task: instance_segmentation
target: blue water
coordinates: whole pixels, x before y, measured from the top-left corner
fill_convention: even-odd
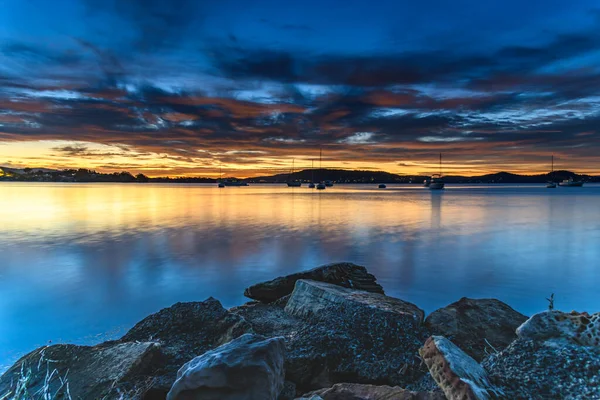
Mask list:
[[[218,189],[214,185],[64,184],[0,183],[0,369],[36,347],[52,341],[89,344],[116,337],[145,316],[178,301],[198,301],[214,295],[228,308],[244,302],[243,289],[250,284],[335,261],[350,261],[366,266],[378,279],[388,294],[413,302],[428,313],[463,297],[496,297],[527,315],[544,309],[547,305],[545,298],[554,292],[556,308],[594,312],[600,309],[600,186],[548,189],[541,185],[517,186],[449,186],[444,192],[431,192],[418,186],[401,186],[339,185],[322,192],[309,189],[267,185]]]

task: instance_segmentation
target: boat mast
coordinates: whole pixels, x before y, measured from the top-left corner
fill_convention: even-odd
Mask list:
[[[288,177],[287,181],[290,182],[291,182],[291,177],[293,173],[293,166],[292,164],[292,168],[288,173]],[[292,160],[293,162],[295,161],[293,160]]]
[[[440,179],[442,175],[442,155],[441,152],[439,156],[440,162]]]
[[[320,171],[320,177],[322,178],[323,173],[322,170],[322,145],[320,148],[320,165],[319,163]]]
[[[314,159],[312,159],[311,162],[311,183],[314,183]]]

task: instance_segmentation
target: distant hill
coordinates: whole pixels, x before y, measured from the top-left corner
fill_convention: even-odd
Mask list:
[[[340,183],[421,183],[429,176],[411,175],[401,175],[380,171],[349,170],[327,169],[319,169],[315,170],[302,170],[290,175],[288,174],[279,174],[246,179],[250,182],[282,183],[288,180],[299,180],[305,182],[310,182],[314,172],[314,178],[315,182],[329,180]],[[595,177],[577,174],[570,171],[555,171],[553,175],[548,174],[534,175],[521,175],[505,172],[470,177],[457,175],[448,175],[444,177],[447,183],[542,183],[552,180],[558,181],[572,177],[578,180],[583,180],[589,182],[600,182],[600,177]]]
[[[406,181],[406,177],[404,176],[381,171],[350,170],[332,169],[320,169],[310,170],[295,171],[292,175],[286,173],[252,178],[246,180],[250,182],[281,183],[291,180],[299,180],[305,182],[309,182],[314,179],[315,182],[329,180],[341,183],[376,183],[385,182],[389,183],[396,182],[400,183]]]
[[[75,169],[59,170],[44,168],[26,168],[20,169],[0,167],[0,180],[9,181],[38,181],[61,182],[149,182],[172,183],[216,183],[217,179],[202,177],[183,177],[173,178],[167,177],[149,178],[141,174],[134,176],[126,171],[115,173],[102,173],[85,169]],[[305,169],[289,175],[287,173],[243,179],[251,183],[284,183],[290,180],[298,180],[304,182],[329,180],[338,183],[414,183],[419,184],[429,177],[416,175],[402,175],[381,171],[329,169]],[[572,177],[577,180],[582,180],[586,182],[600,182],[600,176],[581,175],[570,171],[555,171],[553,175],[548,174],[532,175],[522,175],[504,172],[471,177],[454,175],[446,175],[445,179],[447,183],[543,183],[550,180],[559,181]]]
[[[445,176],[446,182],[451,183],[543,183],[549,181],[561,181],[572,177],[576,180],[582,180],[588,182],[600,182],[600,177],[595,177],[588,175],[577,174],[570,171],[563,170],[559,171],[556,171],[552,174],[526,175],[522,175],[505,172],[501,172],[479,176],[470,177],[460,176]]]
[[[43,168],[24,168],[20,169],[0,166],[0,170],[3,170],[5,173],[8,172],[16,174],[23,174],[32,172],[35,173],[48,173],[57,172],[59,171],[55,169]]]

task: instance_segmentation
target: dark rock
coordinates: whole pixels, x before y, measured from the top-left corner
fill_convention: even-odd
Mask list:
[[[119,340],[124,342],[137,341],[156,341],[162,344],[162,350],[165,355],[165,363],[155,372],[156,376],[149,397],[164,398],[175,379],[178,369],[185,363],[193,358],[234,339],[245,333],[252,333],[251,327],[243,318],[224,309],[219,301],[212,298],[200,302],[178,303],[149,316],[138,323]]]
[[[285,380],[287,381],[284,381],[284,385],[282,390],[279,395],[278,400],[294,400],[296,397],[296,386],[293,382],[289,381]]]
[[[304,395],[300,400],[318,399],[327,400],[444,400],[445,396],[441,393],[417,392],[410,391],[399,387],[381,386],[347,383],[339,383],[330,388],[320,389]]]
[[[260,335],[252,334],[244,334],[238,338],[191,360],[178,371],[177,378],[167,396],[167,400],[193,400],[197,399],[212,400],[276,400],[284,387],[284,365],[285,349],[283,339],[279,337],[268,339]]]
[[[48,398],[101,399],[133,398],[146,391],[151,382],[151,371],[161,358],[160,345],[152,342],[132,343],[108,342],[97,346],[57,345],[40,348],[24,356],[0,377],[0,399],[11,392],[7,398],[25,398],[24,389],[30,394],[48,392]]]
[[[422,326],[424,312],[411,303],[379,294],[345,288],[327,283],[303,280],[299,280],[285,308],[286,313],[301,319],[314,326],[319,326],[321,339],[318,343],[321,354],[326,354],[325,359],[311,358],[312,362],[325,367],[319,377],[321,386],[328,381],[332,383],[345,382],[383,384],[403,386],[420,378],[424,372],[420,365],[417,353],[427,334]],[[309,349],[312,343],[306,343],[304,348]],[[307,336],[313,338],[315,334]]]
[[[286,379],[296,384],[299,393],[330,386],[339,382],[349,382],[396,385],[404,386],[420,379],[427,371],[421,367],[417,351],[427,336],[422,327],[423,312],[412,304],[378,294],[348,289],[320,282],[298,281],[296,289],[284,307],[275,303],[267,304],[256,302],[233,308],[231,312],[239,315],[250,323],[255,332],[269,336],[283,336],[286,342]]]
[[[568,342],[546,341],[539,341],[518,339],[501,352],[489,356],[482,364],[487,371],[492,382],[502,389],[507,399],[600,399],[600,348],[596,347],[583,346]]]
[[[477,400],[492,399],[501,394],[491,383],[485,370],[472,358],[446,338],[439,336],[432,336],[425,343],[420,353],[432,376],[449,400]]]
[[[284,306],[275,303],[267,304],[256,302],[251,302],[242,306],[231,308],[231,312],[240,316],[250,324],[254,332],[267,336],[283,336],[286,344],[286,359],[285,363],[286,379],[299,387],[301,393],[316,388],[331,386],[327,366],[328,354],[335,352],[329,346],[330,337],[335,336],[335,332],[326,327],[308,322],[290,315],[284,311]],[[339,336],[338,346],[342,343],[343,337]]]
[[[425,323],[430,330],[432,334],[446,337],[477,361],[481,361],[489,352],[502,349],[509,345],[516,337],[515,329],[528,318],[516,311],[506,304],[494,299],[477,299],[461,298],[460,300],[445,307],[435,311],[426,318]]]
[[[370,275],[365,267],[356,265],[351,263],[333,263],[305,271],[277,278],[273,280],[256,284],[246,289],[244,293],[246,297],[265,302],[272,302],[293,292],[296,281],[304,279],[329,283],[344,287],[384,294],[383,288],[376,282],[376,278],[371,274]]]
[[[404,386],[404,388],[411,391],[420,392],[436,392],[443,393],[429,372],[428,372],[419,379]]]

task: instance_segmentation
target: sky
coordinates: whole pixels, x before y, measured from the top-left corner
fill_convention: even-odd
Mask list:
[[[596,1],[532,0],[477,1],[471,0],[375,1],[175,0],[0,0],[0,165],[16,167],[89,168],[106,172],[126,170],[151,176],[217,176],[220,172],[241,177],[280,173],[295,165],[296,169],[319,165],[319,149],[323,149],[322,167],[383,170],[403,174],[428,174],[436,171],[439,153],[443,153],[445,174],[475,175],[500,171],[536,173],[549,171],[551,154],[555,156],[555,168],[600,174],[600,6]]]

